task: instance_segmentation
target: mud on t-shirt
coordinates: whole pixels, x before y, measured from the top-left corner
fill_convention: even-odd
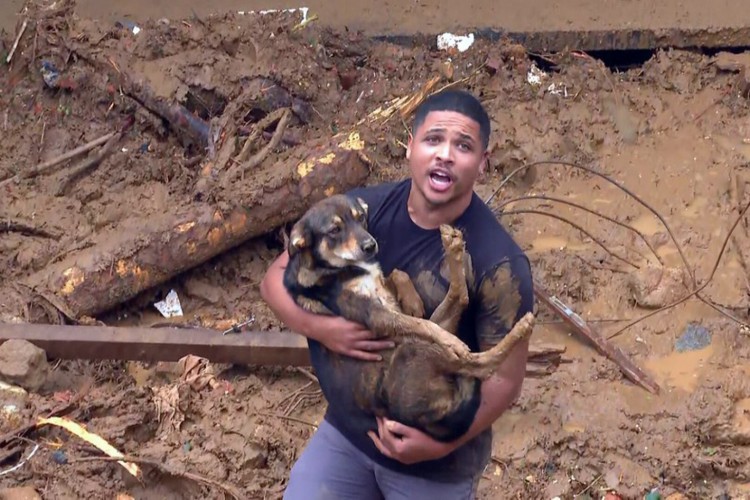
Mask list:
[[[464,234],[467,255],[466,264],[470,303],[459,324],[459,337],[474,351],[499,342],[522,316],[533,309],[533,283],[528,259],[490,210],[475,193],[469,207],[454,223]],[[416,225],[408,214],[407,205],[411,179],[351,190],[349,194],[363,199],[368,205],[368,229],[380,245],[378,258],[386,277],[395,269],[407,272],[425,305],[425,318],[429,318],[446,294],[449,285],[447,268],[439,229],[425,230]],[[462,447],[441,459],[406,465],[385,456],[376,448],[366,433],[370,430],[378,431],[375,418],[359,410],[353,396],[350,365],[358,362],[345,357],[333,356],[318,342],[308,339],[311,358],[325,396],[329,403],[325,418],[356,446],[375,461],[395,470],[440,481],[454,481],[473,477],[484,468],[491,455],[491,430],[487,430]]]

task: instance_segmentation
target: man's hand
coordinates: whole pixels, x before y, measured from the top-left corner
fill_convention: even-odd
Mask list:
[[[273,262],[260,285],[261,295],[275,315],[292,330],[319,342],[332,351],[344,355],[363,360],[377,361],[382,358],[376,351],[394,347],[393,342],[376,338],[374,334],[363,326],[337,316],[319,315],[307,311],[296,304],[283,285],[283,276],[285,268],[289,260],[286,250]]]
[[[405,425],[398,422],[381,417],[377,417],[378,427],[378,435],[371,431],[367,433],[381,453],[391,458],[407,465],[425,461],[439,459],[451,453],[456,447],[455,445],[438,441],[417,429]]]
[[[334,352],[362,360],[369,361],[378,361],[382,358],[376,351],[394,347],[394,342],[387,340],[378,340],[374,333],[361,325],[336,316],[321,318],[316,329],[321,332],[314,336],[326,347]]]

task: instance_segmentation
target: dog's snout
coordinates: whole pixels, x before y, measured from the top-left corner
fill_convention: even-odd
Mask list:
[[[375,239],[370,237],[365,240],[361,243],[361,249],[366,255],[371,256],[375,254],[377,250],[377,243]]]

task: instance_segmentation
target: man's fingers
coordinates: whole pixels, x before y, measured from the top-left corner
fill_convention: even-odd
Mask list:
[[[377,435],[373,431],[368,431],[368,435],[381,453],[390,458],[394,458],[391,453],[383,444]]]
[[[386,431],[397,436],[402,436],[407,438],[413,429],[396,421],[390,420],[384,420],[384,426]]]
[[[355,358],[366,361],[378,361],[382,360],[382,357],[376,353],[359,350],[349,350],[343,353],[347,355],[347,356]]]

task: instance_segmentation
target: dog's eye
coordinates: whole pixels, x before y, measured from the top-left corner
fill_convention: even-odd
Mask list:
[[[338,225],[334,225],[328,230],[328,234],[332,236],[338,235],[340,233],[341,229]]]

